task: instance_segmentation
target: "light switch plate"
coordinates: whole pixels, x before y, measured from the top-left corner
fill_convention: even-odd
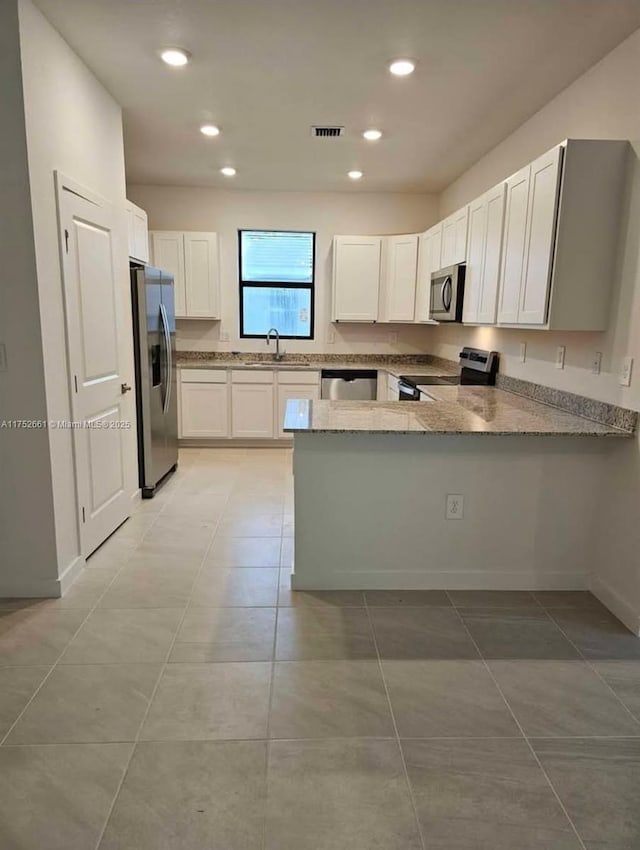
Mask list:
[[[564,369],[566,348],[563,346],[557,346],[555,365],[557,369]]]
[[[228,342],[229,340],[229,332],[225,330],[221,330],[220,333],[220,341],[223,342]]]
[[[335,332],[332,330],[328,332],[327,337],[327,344],[335,344]]]
[[[633,357],[625,357],[623,359],[619,375],[619,384],[622,386],[630,386],[633,366]]]
[[[398,341],[398,333],[396,332],[390,332],[388,335],[388,342],[391,344],[396,344]]]
[[[526,342],[522,342],[520,343],[519,352],[519,359],[521,363],[527,362],[526,361],[526,351],[527,347]]]

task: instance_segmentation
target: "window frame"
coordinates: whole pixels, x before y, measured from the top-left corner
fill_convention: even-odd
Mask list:
[[[239,335],[241,339],[264,339],[266,334],[250,334],[244,332],[244,310],[243,291],[245,287],[266,288],[295,289],[310,290],[310,335],[306,336],[280,334],[280,339],[304,341],[313,341],[315,337],[315,292],[316,270],[316,231],[281,229],[249,228],[238,228],[238,277]],[[246,232],[277,233],[293,233],[310,234],[312,238],[312,273],[311,282],[256,281],[244,280],[242,276],[242,235]]]

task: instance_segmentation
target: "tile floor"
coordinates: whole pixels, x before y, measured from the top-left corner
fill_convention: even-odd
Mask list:
[[[62,600],[0,602],[0,849],[7,850],[407,850],[629,850],[640,847],[640,643],[587,593],[397,591],[292,593],[289,587],[293,532],[291,454],[288,450],[192,450],[182,451],[179,472],[154,500],[142,502],[134,515],[89,561],[88,568]]]

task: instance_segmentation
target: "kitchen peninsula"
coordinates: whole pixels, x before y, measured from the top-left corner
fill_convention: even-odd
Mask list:
[[[635,414],[609,406],[599,406],[600,423],[496,387],[429,386],[430,402],[400,402],[288,401],[284,430],[294,432],[295,560],[291,587],[302,590],[353,589],[586,589],[589,581],[601,472],[608,453],[633,433]]]

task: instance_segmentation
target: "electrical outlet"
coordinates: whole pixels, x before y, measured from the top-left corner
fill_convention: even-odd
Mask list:
[[[6,348],[5,344],[0,344],[0,372],[6,372],[8,367],[7,366],[7,361]]]
[[[328,332],[327,337],[327,344],[335,344],[335,332],[332,330]]]
[[[519,352],[519,359],[521,363],[525,363],[526,361],[526,351],[527,347],[526,342],[522,342],[520,343]]]
[[[623,359],[619,375],[619,384],[622,386],[630,386],[633,366],[633,357],[625,357]]]
[[[565,353],[566,351],[565,346],[557,346],[555,365],[557,369],[564,369],[565,361]]]
[[[464,509],[464,496],[459,494],[448,494],[446,498],[446,520],[459,520],[463,519]]]
[[[594,356],[592,360],[592,367],[591,369],[592,373],[597,375],[601,373],[602,353],[600,352],[595,352]]]
[[[219,337],[221,342],[228,342],[229,340],[229,332],[225,330],[221,330],[220,333],[220,337]]]
[[[391,344],[396,344],[398,341],[398,333],[396,332],[389,332],[388,337],[388,342]]]

